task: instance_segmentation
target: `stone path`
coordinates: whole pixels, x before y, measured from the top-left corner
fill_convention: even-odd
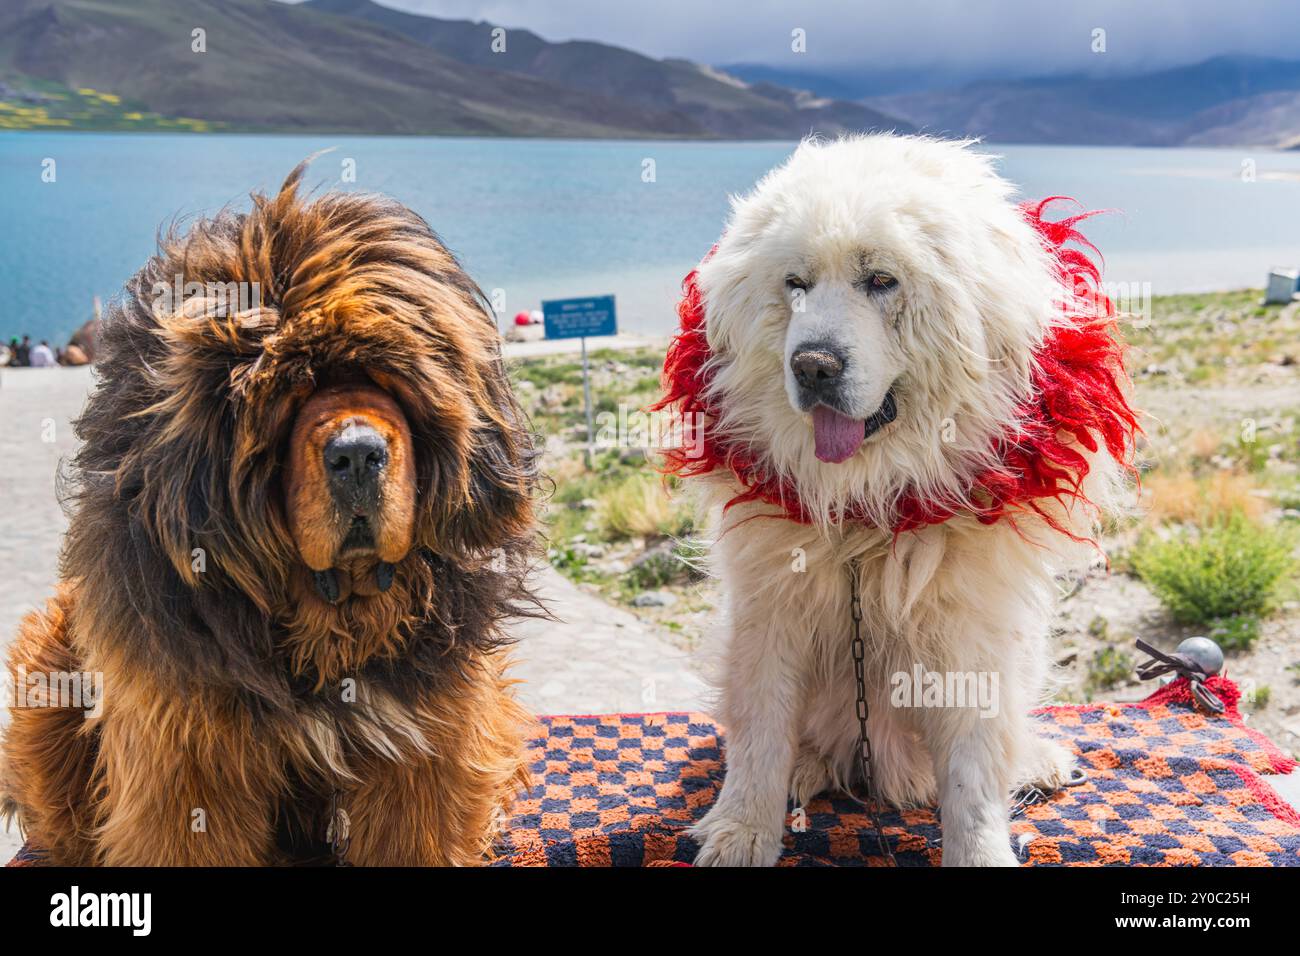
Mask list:
[[[89,368],[0,370],[0,506],[5,510],[0,537],[0,651],[6,647],[20,618],[53,595],[59,549],[67,521],[56,499],[56,478],[60,460],[75,454],[77,443],[70,423],[82,409],[91,380]]]
[[[57,573],[57,559],[66,519],[56,500],[56,476],[60,461],[75,452],[76,442],[70,423],[80,412],[91,381],[89,368],[0,370],[0,502],[5,511],[0,538],[0,659],[7,659],[7,649],[20,619],[52,596]],[[0,860],[6,861],[19,849],[16,828],[6,832],[0,828]],[[8,699],[0,707],[0,727],[8,722]]]
[[[657,628],[579,588],[549,567],[541,570],[537,578],[542,598],[558,621],[528,620],[513,629],[519,642],[514,655],[518,663],[512,673],[526,682],[517,689],[521,699],[537,714],[583,714],[704,709],[706,702],[706,686],[686,652],[673,645]]]

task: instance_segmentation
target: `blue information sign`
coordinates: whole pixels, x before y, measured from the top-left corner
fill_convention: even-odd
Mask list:
[[[542,302],[546,339],[565,339],[569,338],[614,335],[617,331],[614,295],[547,301]]]

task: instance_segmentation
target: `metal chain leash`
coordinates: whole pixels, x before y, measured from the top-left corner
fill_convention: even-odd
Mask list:
[[[1033,784],[1025,784],[1013,794],[1009,817],[1013,820],[1022,815],[1030,807],[1048,799],[1049,794],[1041,788]]]
[[[859,566],[856,561],[849,564],[851,600],[851,615],[853,627],[852,649],[856,682],[856,712],[859,724],[860,740],[858,755],[859,771],[864,783],[864,800],[857,800],[867,808],[871,824],[876,832],[881,854],[894,866],[898,864],[883,830],[876,805],[874,787],[871,769],[872,751],[868,728],[869,707],[867,701],[865,678],[865,645],[860,632],[863,618],[858,577]]]
[[[852,649],[856,682],[856,712],[859,724],[860,744],[858,757],[859,769],[865,788],[865,800],[857,801],[868,807],[872,825],[876,830],[881,852],[893,865],[898,865],[881,826],[877,810],[871,769],[872,749],[867,726],[869,714],[865,683],[865,645],[861,634],[862,612],[857,562],[851,562],[849,568],[853,633]],[[1009,818],[1015,819],[1024,813],[1029,807],[1046,800],[1052,793],[1032,784],[1026,784],[1013,795]],[[1067,781],[1061,784],[1062,788],[1078,786],[1086,782],[1088,777],[1085,771],[1076,767]]]
[[[1050,789],[1045,789],[1033,783],[1028,783],[1019,788],[1013,795],[1010,816],[1013,820],[1022,815],[1029,807],[1045,801],[1060,790],[1080,786],[1089,780],[1087,772],[1081,768],[1076,767],[1071,770],[1070,776],[1056,788]]]

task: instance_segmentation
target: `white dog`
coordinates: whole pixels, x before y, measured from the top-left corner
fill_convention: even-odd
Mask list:
[[[1042,699],[1048,676],[1047,638],[1058,568],[1095,552],[1086,541],[1122,479],[1136,425],[1120,386],[1124,380],[1109,302],[1094,291],[1098,275],[1075,242],[1074,219],[1054,224],[1011,200],[1013,190],[969,144],[874,134],[830,143],[808,142],[735,204],[723,238],[687,284],[680,332],[666,361],[664,405],[704,427],[703,458],[669,451],[669,471],[692,478],[719,513],[711,555],[726,596],[720,715],[727,732],[726,779],[717,803],[694,829],[702,865],[772,865],[781,852],[788,795],[800,804],[827,787],[856,787],[860,745],[848,574],[856,573],[861,597],[872,777],[877,797],[895,805],[941,805],[945,865],[1012,865],[1008,797],[1024,782],[1055,789],[1072,774],[1073,758],[1064,748],[1037,735],[1028,711]],[[992,689],[976,702],[907,691],[942,686]]]

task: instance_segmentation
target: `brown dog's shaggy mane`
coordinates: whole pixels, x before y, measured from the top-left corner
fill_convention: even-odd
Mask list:
[[[251,214],[226,214],[163,238],[159,253],[130,281],[104,323],[99,385],[76,430],[83,441],[67,490],[74,516],[62,565],[64,578],[80,581],[78,616],[121,641],[120,653],[173,687],[196,683],[240,688],[258,709],[294,708],[303,688],[363,672],[395,690],[438,677],[499,641],[497,620],[523,610],[522,570],[532,549],[533,441],[506,381],[484,296],[421,218],[397,203],[367,195],[330,194],[308,204],[298,195],[303,163],[274,198],[255,196]],[[282,450],[296,409],[318,386],[356,372],[370,376],[398,400],[415,435],[419,548],[398,570],[397,600],[371,601],[357,607],[302,607],[293,574],[300,561],[289,533],[279,483]],[[170,314],[159,308],[160,290],[174,288],[178,278],[209,287],[256,283],[261,302],[242,314],[231,309],[231,296],[190,298]],[[395,632],[406,638],[400,645],[371,646],[369,655],[348,652]],[[294,667],[284,656],[288,646],[308,648]]]

